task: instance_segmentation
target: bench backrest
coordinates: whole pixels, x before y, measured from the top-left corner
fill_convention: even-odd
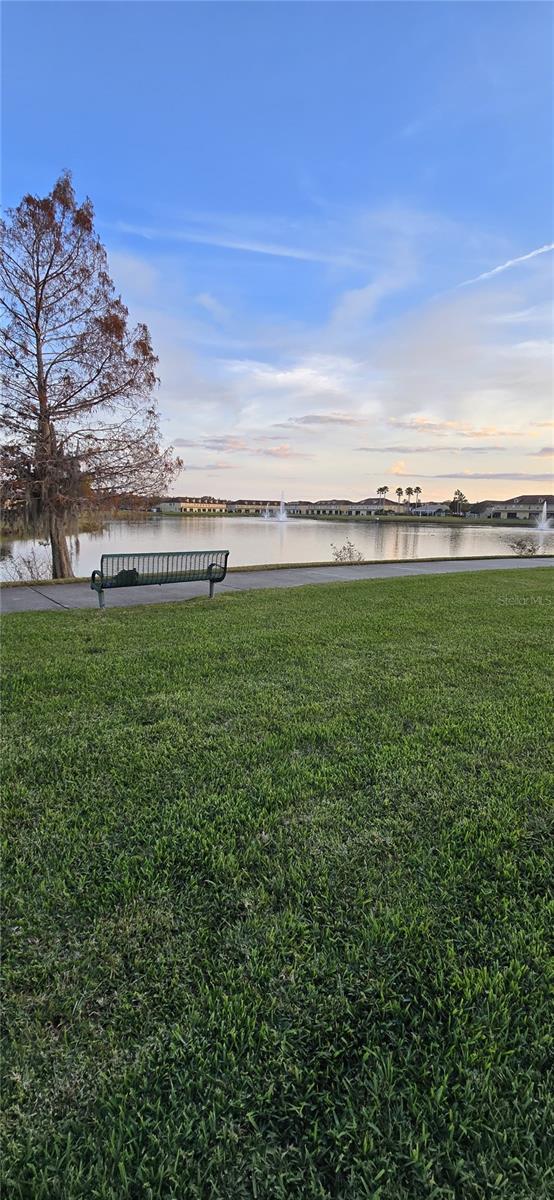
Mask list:
[[[105,588],[147,584],[155,584],[201,580],[220,582],[225,578],[227,568],[228,550],[205,550],[176,552],[121,554],[102,555],[100,564],[101,586]]]

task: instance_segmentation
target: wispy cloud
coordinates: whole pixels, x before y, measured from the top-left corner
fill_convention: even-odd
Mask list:
[[[249,449],[248,443],[243,438],[232,435],[224,435],[222,436],[211,436],[195,439],[186,439],[178,438],[174,439],[174,445],[179,448],[187,447],[191,448],[196,447],[224,452],[240,451]]]
[[[287,443],[281,443],[275,446],[264,444],[276,440],[270,436],[261,435],[253,441],[249,441],[243,437],[229,434],[221,436],[209,436],[192,439],[176,438],[172,440],[176,448],[198,448],[217,451],[226,455],[245,455],[264,456],[278,459],[307,458],[312,456],[303,452],[297,451]],[[218,463],[218,469],[224,469],[226,464]],[[188,465],[186,469],[198,469]]]
[[[466,445],[458,446],[452,446],[439,443],[415,446],[411,445],[379,445],[354,447],[358,451],[375,453],[379,452],[413,454],[419,454],[435,452],[446,453],[480,453],[503,452],[509,450],[512,454],[516,448],[493,444],[482,446],[476,446],[469,440]]]
[[[554,243],[548,243],[528,253],[509,260],[479,275],[464,281],[458,285],[459,288],[468,286],[475,283],[488,279],[531,259],[548,252],[554,251]]]
[[[259,240],[253,237],[207,229],[203,231],[184,228],[180,229],[130,224],[125,222],[119,222],[117,228],[120,232],[151,241],[166,241],[211,246],[229,250],[309,262],[318,262],[336,266],[349,267],[360,266],[360,261],[356,255],[346,251],[333,253],[322,249],[289,245],[276,242]]]
[[[494,314],[489,317],[490,322],[497,325],[527,325],[532,324],[539,327],[543,324],[550,329],[552,322],[552,303],[546,302],[545,303],[533,305],[528,308]]]
[[[259,393],[260,388],[313,397],[321,394],[341,396],[349,386],[359,365],[346,356],[329,355],[315,353],[304,356],[290,364],[275,364],[270,362],[245,359],[225,359],[222,364],[229,374],[241,377],[241,387],[245,386]]]
[[[418,272],[416,252],[406,239],[402,239],[391,251],[391,258],[386,267],[373,276],[370,282],[361,287],[352,288],[342,294],[335,305],[329,324],[329,336],[336,338],[350,338],[361,328],[367,327],[367,323],[375,314],[383,301],[396,293],[402,293],[416,281]]]
[[[479,437],[500,436],[509,437],[522,436],[522,430],[501,428],[496,426],[473,427],[467,423],[453,420],[436,421],[423,416],[404,419],[390,417],[387,422],[393,426],[421,433],[431,433],[448,434],[454,431],[463,437],[470,439]]]
[[[552,477],[548,474],[531,474],[520,472],[486,473],[481,473],[466,471],[454,473],[443,473],[431,475],[421,475],[421,478],[466,480],[507,480],[531,482],[548,482]]]
[[[222,304],[210,292],[203,292],[194,297],[195,303],[201,307],[218,321],[223,321],[227,320],[230,314],[227,308]]]
[[[200,471],[209,473],[219,471],[235,470],[236,466],[230,463],[212,462],[194,464],[188,463],[182,469],[184,473]]]
[[[294,458],[301,459],[306,459],[314,456],[303,452],[297,451],[292,448],[287,443],[273,447],[258,447],[251,452],[257,455],[280,459],[290,459]]]
[[[353,414],[344,413],[314,414],[307,414],[296,417],[290,417],[287,421],[276,424],[276,427],[285,428],[292,426],[343,425],[349,426],[364,424],[368,421],[366,417],[360,417]]]
[[[554,456],[554,450],[552,446],[547,446],[533,452],[529,452],[530,456],[536,457],[540,457],[551,458]]]

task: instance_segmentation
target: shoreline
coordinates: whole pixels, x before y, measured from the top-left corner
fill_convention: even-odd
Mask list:
[[[463,528],[478,526],[483,527],[520,529],[526,532],[536,529],[535,522],[519,519],[512,520],[475,517],[441,516],[423,516],[398,514],[353,516],[347,515],[315,515],[305,514],[301,516],[287,516],[287,522],[308,521],[317,523],[356,524],[400,524],[428,526],[459,526]],[[83,525],[74,532],[68,532],[67,537],[78,537],[82,535],[101,533],[108,525],[118,522],[133,524],[148,524],[163,520],[179,520],[183,521],[196,520],[221,520],[236,519],[254,521],[261,521],[262,517],[244,513],[195,514],[181,513],[151,513],[143,512],[133,513],[127,512],[107,515],[105,520],[96,525],[84,520]],[[4,524],[0,529],[0,542],[23,541],[35,541],[40,539],[28,535],[30,531],[10,529]],[[271,523],[278,523],[273,519]]]

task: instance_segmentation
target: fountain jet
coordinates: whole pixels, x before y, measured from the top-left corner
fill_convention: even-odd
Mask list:
[[[537,523],[537,529],[540,531],[548,531],[550,527],[550,520],[547,515],[547,501],[545,500],[542,507]]]

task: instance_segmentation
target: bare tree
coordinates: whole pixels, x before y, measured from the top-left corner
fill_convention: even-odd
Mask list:
[[[453,499],[449,506],[451,512],[456,515],[461,515],[467,511],[470,507],[466,497],[460,489],[455,489]]]
[[[146,325],[129,326],[128,313],[108,274],[106,252],[94,231],[92,202],[77,203],[69,174],[65,172],[47,197],[25,196],[0,224],[1,241],[0,268],[2,417],[5,431],[2,447],[3,487],[8,502],[21,508],[30,527],[39,527],[50,537],[54,578],[72,575],[65,531],[66,518],[84,503],[117,491],[138,491],[145,495],[159,493],[182,465],[170,450],[160,449],[158,412],[153,399],[157,364]]]

